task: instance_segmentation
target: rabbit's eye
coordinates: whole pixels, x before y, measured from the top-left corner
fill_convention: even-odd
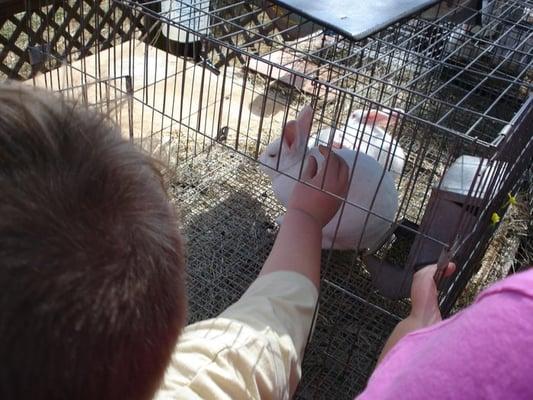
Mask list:
[[[268,156],[271,158],[277,157],[276,156],[275,152],[274,154],[269,154]]]

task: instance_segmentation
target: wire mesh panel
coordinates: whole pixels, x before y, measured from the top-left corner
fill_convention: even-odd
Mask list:
[[[120,10],[112,26],[122,25],[120,14],[138,23],[127,41],[119,34],[87,40],[78,33],[80,51],[75,57],[56,51],[59,44],[43,39],[34,43],[44,62],[53,63],[59,68],[35,76],[32,83],[58,90],[113,112],[125,135],[147,151],[163,159],[173,172],[171,191],[182,218],[189,246],[190,321],[213,317],[239,297],[256,276],[274,240],[287,195],[275,184],[280,178],[289,189],[300,177],[307,155],[316,153],[316,144],[324,144],[345,155],[353,172],[349,191],[323,253],[322,286],[315,327],[304,363],[298,398],[350,398],[363,388],[384,340],[409,307],[406,299],[413,272],[422,265],[453,256],[459,267],[454,279],[440,279],[442,310],[447,312],[475,270],[495,227],[492,215],[505,213],[507,197],[531,162],[533,142],[529,129],[533,112],[530,96],[533,6],[529,1],[494,1],[487,2],[447,1],[357,42],[267,1],[194,0],[120,1],[105,3]],[[290,125],[311,123],[310,135],[297,136],[298,149],[287,164],[285,152],[292,144]],[[94,13],[94,26],[103,26],[114,14]],[[54,2],[53,9],[82,6],[82,1]],[[342,224],[351,215],[361,221],[345,231]]]

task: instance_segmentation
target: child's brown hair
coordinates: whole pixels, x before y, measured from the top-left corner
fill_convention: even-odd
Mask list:
[[[103,116],[86,108],[68,103],[56,95],[18,84],[0,84],[0,399],[146,399],[152,396],[162,377],[181,328],[185,322],[186,304],[182,242],[174,212],[168,201],[160,173],[151,159],[121,137],[120,131]]]

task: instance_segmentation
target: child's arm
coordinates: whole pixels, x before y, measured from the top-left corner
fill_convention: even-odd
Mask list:
[[[438,295],[434,277],[437,267],[436,265],[432,265],[423,268],[414,274],[411,290],[411,301],[412,305],[410,315],[400,322],[395,328],[388,339],[382,351],[378,360],[378,365],[388,352],[405,336],[413,331],[427,327],[438,322],[442,319],[438,303],[437,295]],[[450,263],[445,270],[445,276],[450,276],[455,270],[455,264]]]
[[[533,360],[531,356],[533,321],[533,270],[509,277],[485,290],[478,296],[474,303],[457,313],[451,318],[409,335],[400,340],[377,367],[370,378],[365,391],[358,396],[357,400],[380,399],[480,398],[532,399],[531,371],[533,367]],[[430,311],[429,318],[435,301],[430,299],[432,306],[414,310],[425,303],[413,298],[413,310],[409,321],[425,322],[417,311]],[[432,273],[424,277],[421,288],[432,288],[420,294],[435,294]],[[453,266],[448,265],[448,271],[453,270]],[[433,313],[434,317],[441,314]]]
[[[291,271],[299,273],[309,278],[318,290],[320,279],[320,264],[322,229],[334,216],[340,205],[340,201],[332,196],[303,184],[298,184],[295,188],[288,205],[286,214],[272,250],[261,271],[260,276],[276,271]],[[348,168],[345,162],[333,153],[328,154],[328,150],[320,146],[320,151],[326,158],[330,156],[326,171],[317,171],[317,164],[314,158],[310,157],[307,167],[302,176],[305,181],[315,186],[320,187],[324,179],[324,190],[343,196],[347,191]]]
[[[185,328],[159,394],[159,399],[175,398],[177,392],[184,397],[214,399],[278,399],[289,398],[293,395],[301,375],[301,362],[313,320],[317,300],[320,274],[321,230],[336,213],[341,203],[338,199],[303,184],[297,184],[288,205],[286,215],[272,250],[260,274],[239,300],[213,319],[196,323]],[[324,189],[341,196],[345,194],[348,178],[348,169],[345,163],[332,153],[325,172]],[[325,171],[317,171],[316,159],[311,158],[302,178],[314,186],[321,187]],[[327,149],[320,150],[327,158]]]

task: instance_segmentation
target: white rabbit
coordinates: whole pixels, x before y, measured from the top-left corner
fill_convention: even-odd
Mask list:
[[[403,170],[406,157],[404,152],[400,145],[385,130],[388,128],[392,129],[396,126],[399,112],[386,112],[375,110],[371,110],[367,112],[363,112],[363,110],[356,110],[350,115],[346,129],[337,129],[332,132],[331,128],[322,129],[315,140],[311,140],[310,145],[321,144],[328,145],[333,134],[333,147],[340,148],[340,147],[363,152],[376,160],[389,171],[393,173],[396,178],[400,177]]]
[[[344,250],[353,249],[367,253],[375,252],[387,238],[398,207],[398,196],[393,179],[376,160],[366,154],[342,148],[332,150],[347,163],[351,174],[355,163],[355,168],[346,200],[357,206],[346,204],[344,210],[340,209],[330,222],[323,229],[322,248],[331,248]],[[307,105],[300,113],[297,120],[288,121],[284,128],[282,137],[272,142],[260,156],[259,160],[262,164],[261,169],[271,177],[273,190],[280,202],[286,206],[302,169],[306,167],[302,163],[307,154],[314,156],[320,169],[326,162],[316,146],[306,150],[312,119],[312,109]],[[338,229],[339,218],[342,218]],[[366,211],[371,210],[373,215]]]

